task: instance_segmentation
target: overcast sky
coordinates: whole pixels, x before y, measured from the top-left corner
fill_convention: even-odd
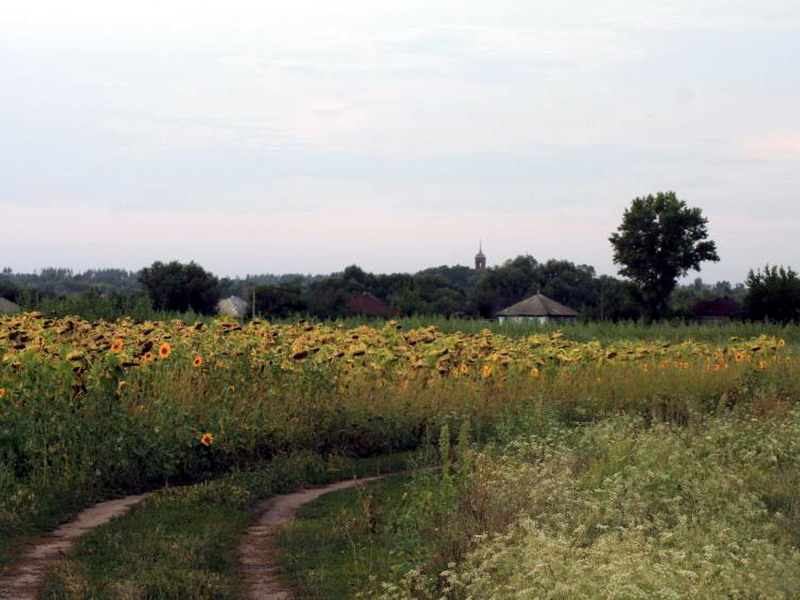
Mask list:
[[[156,260],[194,260],[220,275],[272,272],[328,273],[354,263],[374,272],[413,271],[438,264],[471,264],[480,238],[490,266],[523,253],[593,265],[601,273],[615,274],[609,238],[633,197],[669,190],[705,213],[722,261],[703,267],[703,279],[743,281],[748,270],[769,263],[800,267],[800,8],[799,0],[547,0],[352,0],[111,2],[107,1],[2,2],[0,26],[0,265],[24,272],[45,266],[142,268]]]

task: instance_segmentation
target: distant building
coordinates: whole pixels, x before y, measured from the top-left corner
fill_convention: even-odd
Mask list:
[[[222,300],[217,304],[217,310],[220,315],[226,315],[242,321],[247,315],[248,304],[245,300],[237,296],[232,296]]]
[[[501,324],[506,321],[513,322],[536,322],[543,323],[573,320],[580,316],[578,312],[555,301],[539,292],[530,297],[504,309],[495,314]]]
[[[346,308],[348,312],[354,315],[358,315],[370,317],[380,317],[387,318],[398,317],[403,315],[402,311],[391,307],[386,303],[371,294],[365,292],[350,297],[346,303]]]
[[[13,315],[18,313],[22,310],[20,306],[13,302],[2,297],[0,297],[0,316],[6,316]]]
[[[692,313],[695,319],[707,322],[727,322],[734,318],[740,317],[742,312],[741,304],[727,297],[720,297],[710,300],[700,301],[696,303],[692,309]]]
[[[475,271],[480,272],[484,272],[486,269],[486,257],[482,251],[482,242],[479,242],[479,252],[475,256]]]

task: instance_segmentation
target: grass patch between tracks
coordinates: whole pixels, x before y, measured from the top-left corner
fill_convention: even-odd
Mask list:
[[[254,518],[246,509],[257,499],[294,490],[306,485],[314,485],[355,476],[373,475],[405,469],[412,457],[409,453],[369,459],[349,460],[338,458],[323,459],[310,453],[275,458],[263,468],[249,472],[240,472],[192,486],[166,488],[157,492],[127,514],[89,533],[78,541],[71,552],[46,579],[39,598],[72,600],[111,599],[231,599],[239,597],[237,582],[237,547],[243,532]]]

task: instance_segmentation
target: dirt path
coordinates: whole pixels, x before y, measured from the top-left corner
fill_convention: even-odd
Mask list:
[[[4,573],[0,574],[0,600],[34,600],[45,572],[70,548],[75,539],[92,529],[104,524],[116,516],[121,515],[140,502],[150,494],[141,494],[103,502],[82,511],[73,521],[63,524],[41,541],[25,551],[14,566]]]
[[[279,570],[274,543],[274,538],[277,527],[291,519],[300,507],[327,493],[382,479],[383,475],[358,479],[348,480],[321,487],[308,489],[267,499],[257,504],[253,509],[260,515],[256,523],[247,531],[245,539],[239,548],[239,562],[242,575],[245,600],[287,600],[290,596],[289,590],[278,577]]]

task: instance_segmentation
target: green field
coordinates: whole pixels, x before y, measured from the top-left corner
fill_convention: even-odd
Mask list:
[[[575,324],[556,332],[550,328],[485,326],[475,322],[282,323],[86,322],[76,318],[52,319],[36,313],[0,319],[0,564],[11,565],[27,542],[99,498],[168,486],[130,514],[88,535],[49,579],[43,593],[54,598],[178,598],[188,588],[196,598],[235,598],[237,565],[231,553],[251,518],[246,509],[259,498],[310,482],[333,480],[355,461],[406,451],[424,452],[443,467],[377,486],[372,502],[379,529],[340,512],[353,501],[330,499],[310,514],[321,523],[285,535],[286,548],[296,548],[317,526],[331,532],[331,549],[287,563],[291,580],[312,597],[376,597],[391,598],[792,597],[798,588],[798,400],[800,363],[794,344],[800,328],[760,325],[702,326]],[[326,594],[320,573],[338,590]],[[329,527],[326,518],[353,526]]]

